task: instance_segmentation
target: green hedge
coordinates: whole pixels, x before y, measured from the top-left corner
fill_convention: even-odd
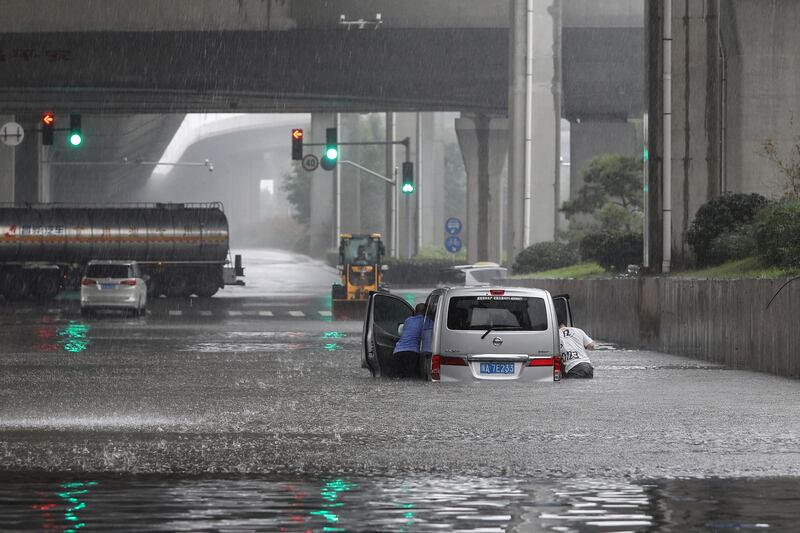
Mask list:
[[[583,237],[580,244],[580,252],[584,261],[595,261],[607,270],[618,272],[624,271],[630,264],[641,264],[643,257],[643,239],[641,233],[629,232],[592,232]]]
[[[794,199],[789,199],[769,205],[760,212],[755,227],[755,239],[759,256],[766,264],[789,268],[800,268],[800,200]]]
[[[687,241],[692,249],[697,260],[698,265],[703,266],[716,265],[737,257],[730,257],[731,248],[719,242],[717,246],[713,245],[714,241],[724,234],[747,232],[743,227],[753,223],[758,212],[770,203],[764,196],[756,194],[738,194],[725,194],[709,201],[700,207],[687,233]],[[728,243],[736,237],[731,236],[727,241]]]
[[[579,257],[576,251],[572,247],[567,244],[554,241],[548,242],[537,243],[526,248],[519,253],[513,266],[513,272],[517,274],[522,274],[560,268],[573,265],[579,263]]]

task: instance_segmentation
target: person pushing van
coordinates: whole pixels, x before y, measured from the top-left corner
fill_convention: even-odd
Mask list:
[[[583,378],[588,379],[593,378],[593,367],[585,349],[594,349],[595,343],[582,329],[574,327],[567,327],[561,323],[559,331],[562,365],[565,378]]]
[[[399,340],[395,346],[393,354],[395,365],[395,374],[406,377],[417,376],[419,369],[419,350],[427,306],[424,302],[415,306],[415,314],[404,321],[403,328]]]

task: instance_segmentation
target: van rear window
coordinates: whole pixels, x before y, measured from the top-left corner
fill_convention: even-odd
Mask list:
[[[470,296],[468,297],[452,297],[448,306],[447,324],[449,330],[483,330],[490,329],[501,330],[543,331],[548,329],[547,313],[545,303],[542,298],[509,296]]]

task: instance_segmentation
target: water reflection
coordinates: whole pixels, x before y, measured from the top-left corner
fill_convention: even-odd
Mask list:
[[[71,320],[64,325],[58,326],[55,319],[49,315],[39,319],[39,324],[34,329],[34,350],[41,353],[49,353],[61,351],[72,353],[79,353],[85,351],[91,343],[89,336],[90,326],[79,321]]]
[[[800,518],[800,484],[796,479],[668,480],[639,483],[617,480],[516,480],[504,478],[370,478],[342,477],[322,480],[300,479],[290,481],[258,478],[190,479],[113,478],[101,481],[66,481],[62,483],[6,480],[0,484],[0,513],[4,530],[39,529],[64,531],[124,529],[142,531],[232,530],[305,532],[314,531],[394,531],[521,532],[542,531],[569,532],[652,531],[793,531]]]

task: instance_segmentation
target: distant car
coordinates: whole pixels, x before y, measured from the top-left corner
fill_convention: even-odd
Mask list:
[[[561,377],[559,322],[572,326],[572,314],[568,295],[551,296],[549,292],[541,289],[508,287],[436,288],[427,298],[427,309],[419,352],[418,376],[429,381],[502,381],[515,380],[545,382],[559,381]],[[383,375],[386,368],[394,368],[392,356],[404,320],[413,314],[413,309],[404,299],[385,293],[371,293],[362,334],[362,367],[369,369],[375,377]]]
[[[495,263],[489,262],[479,262],[468,265],[456,265],[449,269],[442,271],[440,278],[439,286],[473,286],[488,285],[492,284],[494,280],[506,278],[508,275],[507,269]]]
[[[145,277],[141,272],[139,265],[134,261],[95,260],[89,262],[81,282],[80,300],[81,304],[81,312],[85,315],[97,309],[119,309],[132,311],[135,315],[140,316],[146,312],[147,296],[147,288]]]

